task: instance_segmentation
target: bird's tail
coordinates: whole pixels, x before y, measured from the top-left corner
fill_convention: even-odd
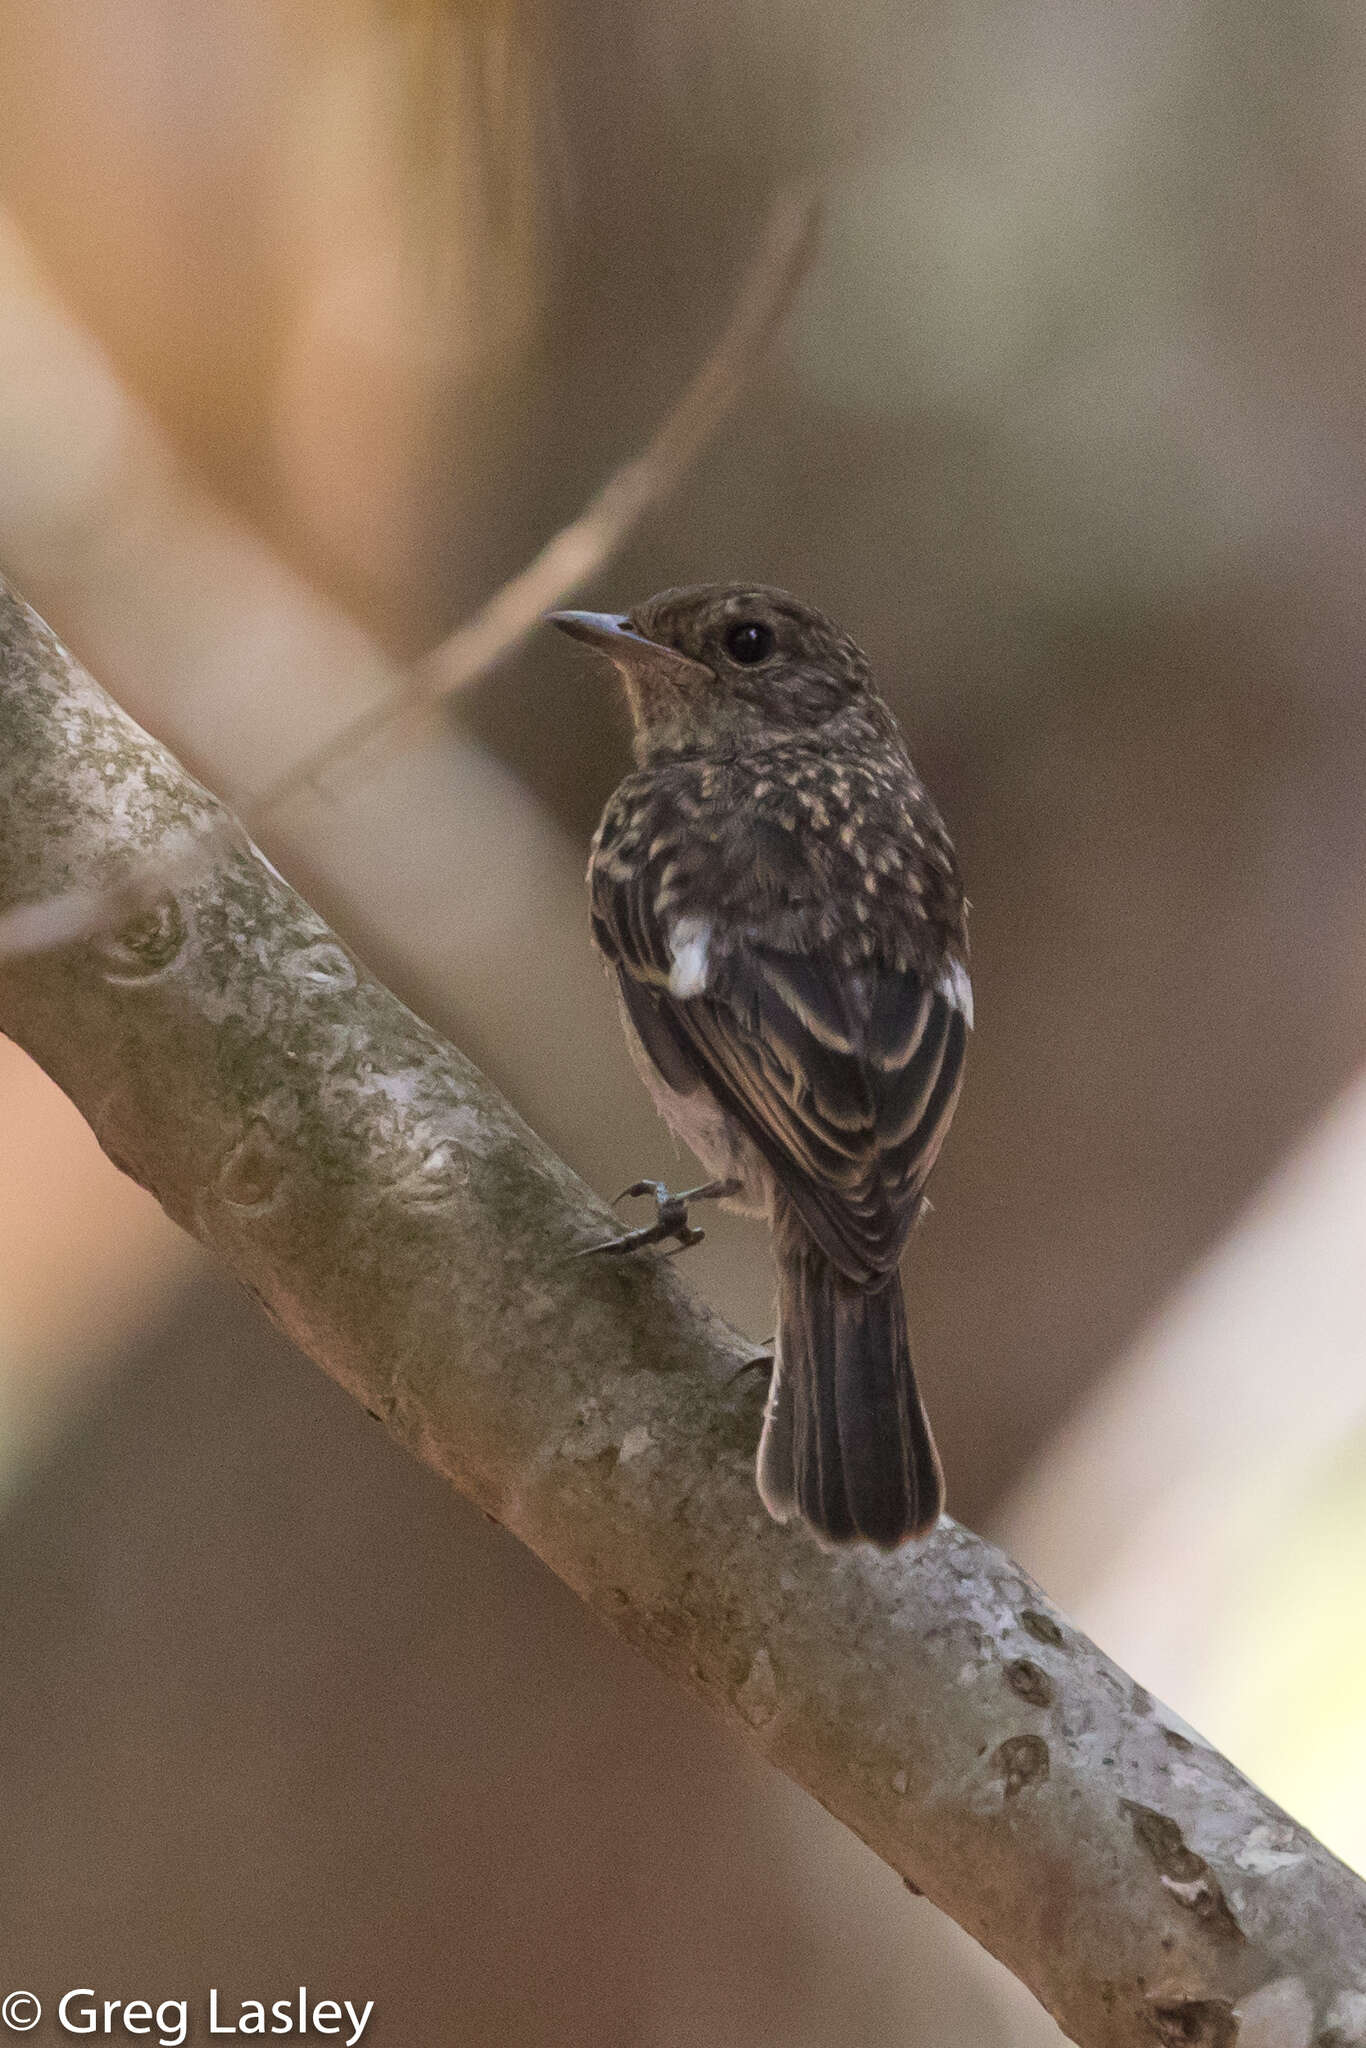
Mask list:
[[[828,1545],[866,1540],[888,1550],[934,1526],[943,1506],[943,1476],[915,1381],[900,1278],[895,1271],[871,1291],[847,1280],[810,1241],[789,1230],[779,1258],[778,1334],[773,1377],[758,1454],[758,1489],[769,1512],[781,1522],[798,1513]]]

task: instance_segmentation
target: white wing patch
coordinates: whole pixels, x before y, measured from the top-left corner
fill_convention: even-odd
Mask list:
[[[971,983],[966,969],[959,959],[951,958],[940,976],[936,985],[937,991],[946,1001],[960,1012],[969,1028],[973,1026],[973,997]]]
[[[676,998],[685,999],[703,994],[707,985],[711,926],[708,920],[686,916],[675,921],[669,931],[669,946],[672,964],[668,984],[670,993]]]

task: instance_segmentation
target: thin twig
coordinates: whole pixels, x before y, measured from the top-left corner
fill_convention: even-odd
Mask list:
[[[381,739],[394,743],[430,715],[436,705],[486,673],[527,637],[545,611],[563,602],[597,574],[643,515],[674,491],[692,460],[720,425],[782,325],[813,259],[819,230],[819,202],[809,195],[784,197],[775,208],[756,257],[745,274],[732,315],[716,345],[644,451],[617,470],[573,522],[555,535],[528,565],[413,669],[401,695],[364,713],[256,797],[243,812],[249,828]]]
[[[544,612],[561,603],[597,574],[644,514],[676,488],[687,467],[730,410],[783,323],[816,252],[820,204],[810,193],[780,199],[769,220],[762,243],[744,276],[729,322],[714,348],[644,451],[614,473],[576,520],[555,535],[525,569],[505,583],[481,609],[412,669],[405,688],[353,720],[330,740],[240,808],[247,830],[256,831],[285,804],[349,761],[391,749],[433,716],[444,699],[489,671],[527,636]],[[178,841],[102,890],[83,889],[18,907],[0,919],[0,961],[41,952],[106,932],[126,920],[150,894],[191,879],[207,856],[203,844]]]

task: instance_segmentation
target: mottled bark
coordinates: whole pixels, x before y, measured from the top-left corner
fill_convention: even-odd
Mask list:
[[[30,612],[0,597],[0,915],[26,902],[95,897],[124,869],[137,878],[188,831],[209,849],[157,892],[138,879],[136,907],[113,930],[0,966],[0,1027],[30,1051],[81,1108],[107,1151],[231,1267],[288,1333],[413,1449],[521,1538],[616,1629],[689,1687],[1009,1965],[1086,2048],[1199,2043],[1225,2048],[1346,2048],[1366,2043],[1366,1887],[1063,1620],[1012,1561],[949,1522],[917,1553],[828,1555],[763,1515],[751,1479],[763,1389],[742,1342],[689,1299],[669,1264],[575,1260],[609,1225],[608,1215],[463,1058],[386,993],[243,839],[225,828],[219,807],[75,665]]]

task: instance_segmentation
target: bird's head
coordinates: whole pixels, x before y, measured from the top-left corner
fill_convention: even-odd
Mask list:
[[[661,753],[752,746],[818,728],[855,705],[876,705],[867,659],[854,641],[821,612],[772,587],[707,585],[664,591],[624,614],[563,611],[549,614],[550,621],[610,659],[623,681],[635,729],[637,754],[643,762]]]

